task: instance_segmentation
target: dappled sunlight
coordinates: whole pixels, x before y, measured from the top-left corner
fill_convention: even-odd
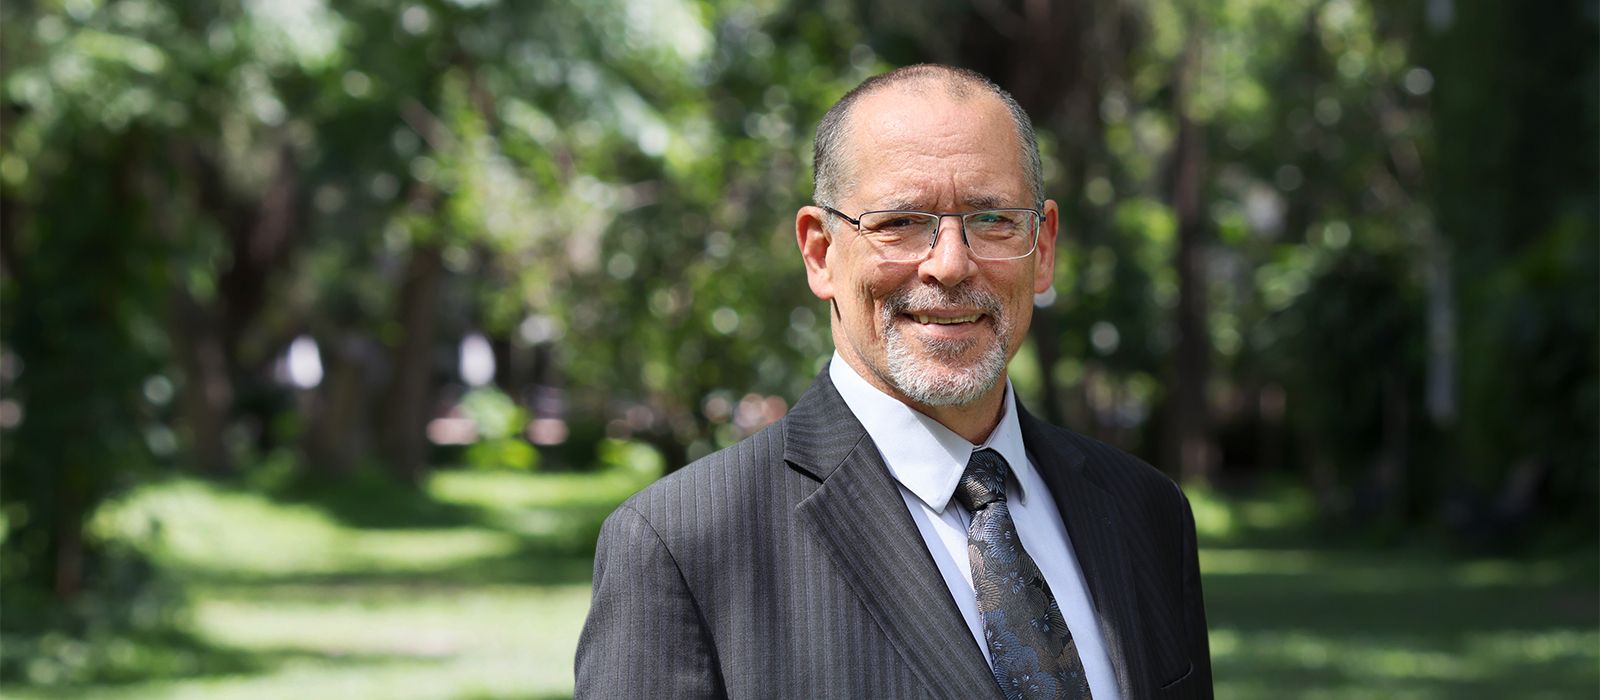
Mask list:
[[[238,492],[203,482],[182,480],[145,488],[106,509],[96,525],[101,535],[145,548],[174,569],[230,578],[276,577],[361,571],[374,572],[422,572],[446,569],[487,557],[503,556],[515,550],[518,541],[510,534],[480,529],[367,530],[344,527],[319,509],[306,505],[277,503],[264,494]]]
[[[1195,521],[1197,534],[1203,544],[1221,545],[1245,538],[1258,542],[1267,539],[1282,539],[1285,534],[1292,540],[1315,522],[1318,514],[1311,493],[1303,487],[1281,487],[1261,489],[1251,494],[1225,496],[1214,489],[1198,484],[1184,484],[1184,492],[1190,503]]]
[[[1325,564],[1325,560],[1310,550],[1222,549],[1202,548],[1200,552],[1201,569],[1207,577],[1246,574],[1274,574],[1295,575],[1311,573],[1315,567]]]
[[[1426,636],[1330,635],[1309,631],[1249,633],[1223,628],[1211,632],[1218,698],[1282,697],[1285,687],[1304,689],[1297,697],[1418,697],[1427,698],[1494,697],[1578,697],[1593,686],[1593,671],[1600,634],[1594,631],[1517,634],[1478,633],[1432,638]],[[1539,678],[1541,687],[1554,691],[1543,694],[1519,692],[1530,678]]]
[[[365,532],[347,539],[342,550],[348,553],[347,566],[360,570],[391,572],[423,572],[447,569],[483,559],[509,555],[516,551],[517,539],[511,534],[471,530],[423,531],[401,531]]]
[[[237,647],[265,649],[292,646],[338,655],[373,653],[420,657],[454,657],[478,649],[516,643],[527,631],[501,627],[505,614],[552,600],[586,596],[586,586],[557,586],[534,595],[518,587],[484,587],[472,590],[440,589],[414,586],[384,590],[382,586],[329,588],[308,586],[286,591],[285,595],[264,599],[241,592],[218,591],[195,609],[198,628],[211,638]]]
[[[1570,565],[1564,566],[1562,561],[1548,560],[1529,562],[1501,559],[1488,559],[1458,564],[1452,571],[1452,580],[1456,585],[1471,587],[1492,587],[1537,585],[1546,586],[1555,584],[1569,576]]]
[[[970,285],[1000,292],[1031,266],[1009,377],[1021,411],[1138,457],[1181,483],[1195,522],[1195,542],[1140,543],[1137,534],[1184,526],[1169,500],[1117,497],[1095,504],[1126,518],[1133,587],[1156,592],[1198,550],[1219,698],[1595,697],[1600,685],[1600,440],[1600,261],[1595,1],[1554,3],[1346,0],[983,0],[862,2],[617,0],[335,2],[331,0],[63,0],[0,3],[0,549],[0,680],[5,698],[567,698],[604,518],[646,485],[788,416],[846,338],[869,360],[879,339],[846,331],[856,302],[892,295],[899,268],[806,263],[796,241],[823,242],[825,264],[857,238],[806,213],[826,203],[850,220],[892,200],[968,215],[991,206],[1041,208],[1051,242],[1023,261],[975,260]],[[939,163],[874,182],[851,138],[812,138],[829,107],[868,77],[927,60],[980,71],[1015,96],[1027,203],[1008,169],[984,181],[910,182]],[[887,93],[835,113],[823,135],[894,114]],[[938,161],[949,133],[912,126],[891,150]],[[779,427],[737,449],[755,453],[840,437]],[[1146,622],[1193,601],[1149,600]],[[1104,556],[1076,531],[1075,556]],[[810,551],[802,533],[778,557]]]
[[[1201,567],[1208,579],[1236,576],[1305,576],[1306,584],[1319,590],[1352,592],[1397,593],[1409,590],[1455,590],[1544,587],[1557,586],[1582,577],[1585,564],[1580,560],[1551,558],[1532,560],[1494,559],[1461,560],[1430,552],[1411,555],[1333,550],[1258,548],[1203,548],[1200,553]]]
[[[186,697],[190,698],[560,696],[572,692],[571,663],[589,598],[590,555],[600,521],[620,502],[660,474],[660,457],[643,445],[617,442],[602,451],[605,467],[589,474],[453,469],[433,474],[420,501],[403,503],[365,481],[284,499],[186,479],[144,486],[105,508],[95,520],[97,534],[150,551],[189,586],[194,642],[119,640],[129,665],[145,657],[185,671],[72,695],[87,698]],[[1593,564],[1580,559],[1457,559],[1442,554],[1280,547],[1261,543],[1264,525],[1299,523],[1304,501],[1289,491],[1233,502],[1203,491],[1190,493],[1197,510],[1238,525],[1223,545],[1200,550],[1218,697],[1436,698],[1517,696],[1524,678],[1571,697],[1592,688],[1600,655]],[[363,510],[398,507],[419,521],[407,527],[404,514],[381,517]]]
[[[513,471],[443,471],[432,475],[427,487],[429,494],[443,502],[491,509],[597,507],[613,508],[619,502],[662,474],[662,458],[647,446],[619,441],[608,440],[612,445],[602,448],[602,459],[607,460],[607,468],[598,472],[541,474],[536,478]]]
[[[143,487],[123,499],[107,505],[93,523],[93,532],[107,539],[120,540],[144,549],[171,567],[207,569],[245,576],[329,570],[339,565],[338,548],[345,533],[329,516],[309,506],[278,504],[262,494],[240,492],[196,480],[179,480]]]
[[[1351,698],[1578,697],[1594,689],[1600,667],[1600,609],[1594,597],[1596,583],[1593,563],[1584,558],[1462,560],[1438,553],[1256,548],[1202,548],[1201,558],[1218,698],[1276,698],[1293,688],[1295,697]],[[1525,693],[1532,678],[1546,695]]]
[[[158,639],[121,640],[127,659],[172,657],[183,672],[125,686],[75,691],[74,698],[194,697],[198,698],[371,697],[397,698],[562,696],[571,692],[571,662],[589,598],[588,575],[597,525],[616,505],[659,473],[660,461],[650,449],[619,443],[608,448],[609,467],[590,474],[545,474],[504,471],[441,471],[432,477],[426,491],[439,503],[463,510],[435,527],[393,527],[393,521],[350,510],[364,501],[353,494],[327,493],[287,500],[182,478],[142,487],[104,508],[94,523],[99,535],[149,552],[189,586],[191,628],[204,647],[176,648]],[[369,499],[367,508],[385,509],[382,499]]]

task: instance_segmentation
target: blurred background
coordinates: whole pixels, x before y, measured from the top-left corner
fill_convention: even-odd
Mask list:
[[[1600,454],[1597,2],[1586,0],[1518,4],[1415,0],[987,0],[953,1],[487,0],[71,0],[4,3],[0,15],[0,681],[9,697],[511,698],[568,696],[599,521],[643,484],[780,418],[830,355],[827,308],[809,295],[793,241],[793,210],[809,201],[811,129],[827,105],[867,75],[928,60],[976,68],[1012,91],[1040,126],[1048,190],[1064,210],[1059,269],[1011,375],[1034,412],[1135,453],[1180,479],[1196,504],[1219,697],[1592,697],[1600,683]]]

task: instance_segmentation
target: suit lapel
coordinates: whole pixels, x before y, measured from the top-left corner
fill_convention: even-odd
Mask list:
[[[1113,496],[1087,474],[1084,455],[1060,429],[1041,422],[1022,410],[1020,414],[1024,440],[1066,524],[1077,561],[1087,582],[1096,609],[1098,625],[1117,676],[1117,683],[1124,698],[1146,697],[1154,690],[1148,686],[1143,651],[1147,648],[1140,617],[1142,611],[1127,548],[1118,529],[1127,526]]]
[[[797,520],[818,542],[899,655],[934,694],[968,698],[997,697],[999,693],[984,657],[972,638],[874,443],[840,398],[825,370],[785,421],[785,457],[789,464],[822,482],[817,489],[796,506]]]

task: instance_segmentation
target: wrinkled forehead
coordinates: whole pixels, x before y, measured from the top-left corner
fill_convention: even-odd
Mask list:
[[[970,85],[963,90],[950,89],[951,81],[926,80],[886,87],[862,97],[849,123],[846,156],[849,172],[849,193],[873,198],[875,205],[888,206],[891,202],[878,200],[883,196],[895,196],[895,209],[935,197],[940,190],[953,187],[953,194],[963,205],[1030,206],[1021,137],[1005,104],[996,96]]]

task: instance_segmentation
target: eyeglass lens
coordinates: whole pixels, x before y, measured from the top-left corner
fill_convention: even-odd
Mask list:
[[[1023,209],[1003,209],[972,212],[961,216],[968,244],[974,256],[983,259],[1011,259],[1024,257],[1033,251],[1039,216],[1035,211]],[[922,259],[931,247],[942,217],[933,213],[902,211],[875,211],[860,216],[860,230],[885,258],[900,261]]]

